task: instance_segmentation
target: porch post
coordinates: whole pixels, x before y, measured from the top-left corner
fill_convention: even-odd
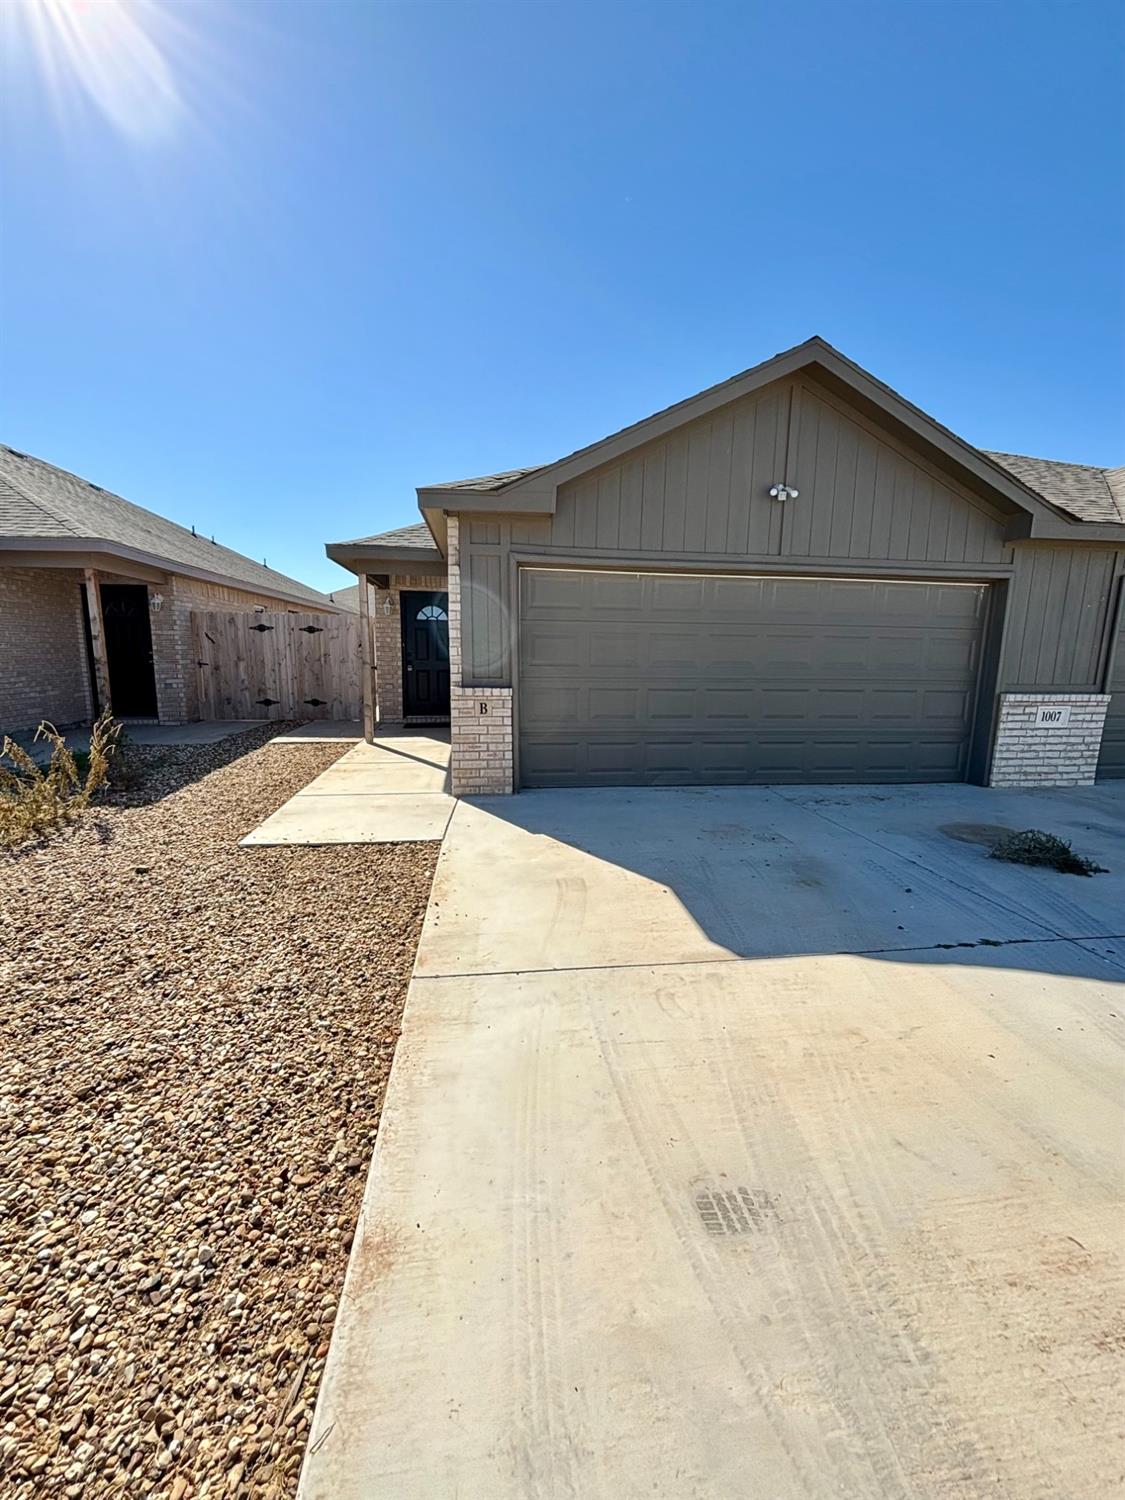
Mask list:
[[[363,729],[364,739],[368,744],[373,743],[375,726],[375,694],[374,673],[375,669],[370,601],[370,580],[367,572],[359,574],[358,598],[359,602],[362,688],[363,694]]]
[[[104,625],[97,572],[91,568],[85,568],[83,572],[91,639],[92,653],[94,663],[98,713],[112,709],[108,660],[106,652]]]

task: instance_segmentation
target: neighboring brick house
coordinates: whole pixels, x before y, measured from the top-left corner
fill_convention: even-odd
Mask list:
[[[325,595],[54,466],[0,445],[0,734],[29,730],[45,719],[60,725],[89,721],[108,697],[117,717],[179,723],[199,718],[198,681],[191,625],[192,610],[343,611]]]
[[[1125,471],[982,451],[968,444],[818,338],[552,464],[417,490],[424,524],[327,547],[328,555],[373,586],[358,598],[373,622],[373,670],[365,676],[370,721],[410,722],[419,710],[452,712],[452,790],[505,793],[522,786],[963,781],[1006,786],[1073,786],[1125,775],[1125,650],[1121,650],[1125,567]]]

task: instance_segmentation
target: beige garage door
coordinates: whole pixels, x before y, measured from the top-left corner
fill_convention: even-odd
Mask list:
[[[525,786],[959,781],[965,778],[986,601],[985,585],[692,575],[525,568],[520,583],[519,736],[520,780]]]

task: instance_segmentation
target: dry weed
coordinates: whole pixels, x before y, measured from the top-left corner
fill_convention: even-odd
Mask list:
[[[26,750],[7,736],[0,748],[0,848],[12,849],[28,841],[43,836],[83,813],[107,776],[118,746],[122,726],[106,711],[101,714],[91,729],[90,747],[81,770],[59,731],[47,721],[40,724],[34,738],[51,744],[50,759],[44,768]]]

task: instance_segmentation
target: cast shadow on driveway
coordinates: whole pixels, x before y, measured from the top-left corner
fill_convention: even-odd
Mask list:
[[[1081,790],[1032,793],[965,786],[598,789],[532,792],[461,802],[450,827],[433,928],[420,973],[492,973],[845,953],[912,962],[987,962],[1115,980],[1125,979],[1125,782]],[[1067,839],[1110,872],[1087,879],[1005,864],[988,858],[989,830],[1040,827]],[[443,903],[450,912],[447,944],[442,941]]]

